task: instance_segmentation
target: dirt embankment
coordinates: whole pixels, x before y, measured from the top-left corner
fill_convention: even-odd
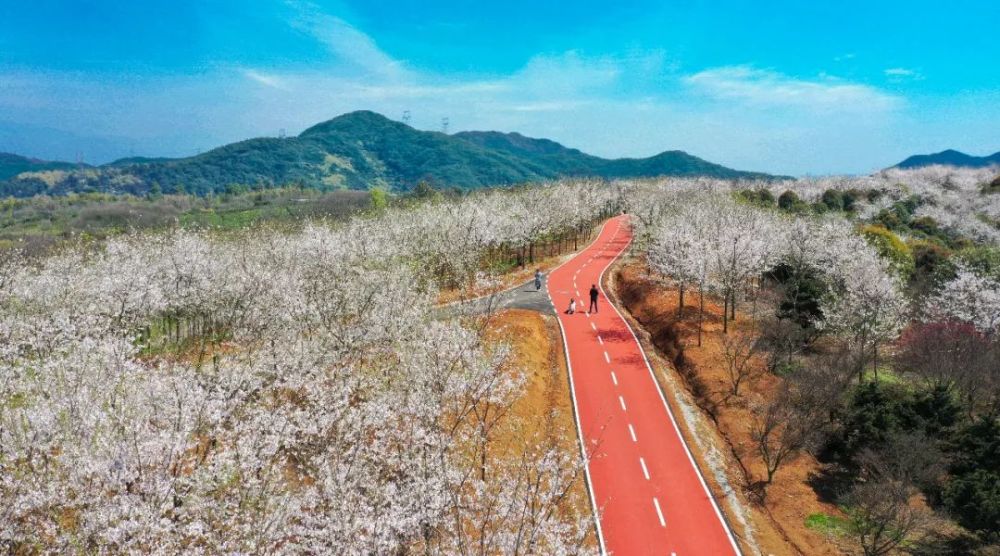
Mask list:
[[[505,342],[513,348],[510,370],[524,373],[525,383],[491,442],[491,452],[497,457],[518,457],[526,444],[542,438],[547,447],[558,447],[563,454],[578,456],[579,452],[564,354],[559,328],[554,316],[544,316],[534,311],[520,310],[505,310],[491,317],[487,331],[488,339]],[[591,509],[584,479],[581,473],[561,509],[568,516],[590,516]],[[593,533],[584,541],[587,546],[596,547],[596,539]]]
[[[727,478],[750,517],[752,535],[763,554],[839,555],[846,553],[837,540],[806,526],[806,519],[813,514],[841,514],[834,505],[823,502],[809,484],[809,479],[820,471],[820,464],[807,453],[781,466],[767,492],[764,502],[755,501],[750,485],[767,476],[750,431],[753,401],[768,399],[779,385],[781,379],[763,371],[763,362],[755,359],[750,364],[761,366],[758,376],[741,387],[740,396],[731,396],[723,345],[722,322],[722,307],[706,297],[701,347],[697,346],[699,303],[697,292],[686,292],[683,308],[679,311],[679,292],[654,281],[643,264],[633,261],[618,263],[611,280],[614,292],[628,311],[646,348],[653,348],[673,369],[657,375],[674,405],[691,399],[698,406],[702,424],[681,422],[692,448],[706,443],[706,436],[713,436],[718,450],[725,453]],[[748,316],[738,310],[735,323],[730,323],[730,334],[748,333],[751,324]],[[686,393],[671,392],[671,375],[674,371],[680,380],[672,382],[683,385]],[[703,453],[697,456],[704,469],[708,455]],[[718,496],[724,485],[712,484]]]

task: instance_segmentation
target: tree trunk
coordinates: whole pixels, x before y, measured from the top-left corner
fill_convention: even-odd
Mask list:
[[[704,295],[703,288],[701,285],[699,288],[700,306],[699,312],[698,329],[697,344],[700,348],[702,345],[702,332],[704,316]]]
[[[878,343],[873,341],[873,366],[874,378],[875,382],[878,382]]]
[[[865,367],[864,358],[864,352],[866,348],[867,338],[867,334],[863,333],[861,338],[860,359],[858,366],[859,378],[859,385],[863,384],[863,372]]]
[[[728,333],[729,298],[729,293],[727,290],[724,294],[724,296],[723,325],[724,323],[723,333],[726,334]]]
[[[735,297],[736,297],[735,289],[731,292],[730,301],[730,309],[731,313],[730,316],[730,320],[735,322],[736,318],[736,301]]]
[[[684,283],[680,284],[679,293],[678,316],[678,318],[681,318],[683,314],[684,300],[685,288]]]

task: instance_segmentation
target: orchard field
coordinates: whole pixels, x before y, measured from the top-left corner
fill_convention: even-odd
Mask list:
[[[611,215],[627,212],[636,233],[629,260],[647,265],[654,287],[677,291],[681,306],[695,303],[696,344],[711,332],[724,343],[726,384],[718,403],[744,407],[758,472],[731,478],[749,505],[763,505],[789,462],[808,457],[818,462],[814,485],[838,510],[811,519],[845,552],[993,553],[1000,534],[1000,208],[996,171],[933,167],[861,177],[768,181],[682,179],[604,182],[577,180],[375,206],[339,221],[303,220],[295,227],[191,228],[172,226],[68,244],[41,256],[4,248],[0,257],[0,548],[15,553],[123,553],[574,554],[594,552],[592,509],[564,503],[582,483],[580,452],[527,433],[514,452],[499,456],[495,441],[527,382],[509,343],[490,331],[491,314],[439,310],[441,298],[487,289],[534,260],[539,245],[569,248]],[[707,331],[705,302],[722,306],[722,331]],[[763,380],[772,386],[763,397],[753,386]]]

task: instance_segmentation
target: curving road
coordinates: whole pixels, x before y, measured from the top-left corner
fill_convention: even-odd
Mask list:
[[[598,314],[586,314],[591,284],[599,284],[604,271],[631,242],[631,232],[625,215],[609,220],[594,243],[548,275],[546,287],[551,301],[556,306],[565,344],[579,436],[590,459],[587,472],[591,498],[599,513],[598,530],[602,551],[618,556],[655,554],[680,556],[740,554],[738,547],[691,456],[639,344],[628,325],[601,291]],[[578,312],[572,315],[564,313],[572,296],[577,298]]]

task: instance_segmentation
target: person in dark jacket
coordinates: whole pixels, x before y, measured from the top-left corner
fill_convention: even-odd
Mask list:
[[[598,312],[598,301],[599,291],[595,285],[591,286],[590,293],[590,306],[588,312]]]

